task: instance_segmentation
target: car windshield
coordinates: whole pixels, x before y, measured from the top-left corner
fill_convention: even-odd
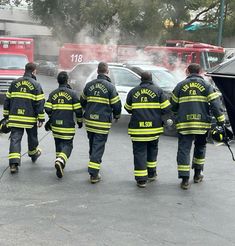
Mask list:
[[[72,70],[72,72],[70,74],[70,78],[73,79],[75,79],[79,81],[86,81],[88,77],[97,67],[98,66],[93,64],[89,65],[85,64],[81,64],[77,66]]]
[[[177,82],[176,78],[169,72],[166,70],[153,70],[149,72],[153,73],[152,74],[153,80],[156,84],[157,85],[162,88],[174,88],[176,86]]]
[[[27,56],[21,55],[17,55],[3,54],[1,55],[0,56],[0,69],[5,70],[23,69],[25,68],[25,66],[28,62]]]

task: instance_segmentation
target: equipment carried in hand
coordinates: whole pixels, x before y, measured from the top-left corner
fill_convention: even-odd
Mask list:
[[[6,134],[10,132],[11,130],[11,129],[8,125],[8,119],[7,118],[3,118],[0,122],[0,133],[2,133]]]

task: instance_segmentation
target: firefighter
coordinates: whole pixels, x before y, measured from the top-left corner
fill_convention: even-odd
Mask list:
[[[33,63],[28,63],[25,67],[25,71],[24,76],[12,82],[6,94],[6,98],[4,102],[4,107],[3,116],[8,119],[8,126],[11,127],[10,141],[9,160],[10,172],[13,174],[18,172],[18,169],[21,163],[21,142],[24,132],[25,128],[28,136],[28,154],[31,158],[32,162],[36,162],[36,161],[41,154],[41,151],[38,147],[38,136],[37,127],[41,127],[44,121],[44,104],[45,100],[43,91],[40,84],[36,80],[35,73],[36,75],[36,65]]]
[[[63,71],[58,74],[57,79],[59,84],[59,88],[51,92],[48,99],[45,104],[45,110],[49,117],[49,119],[45,125],[45,130],[47,131],[52,130],[55,142],[56,153],[56,157],[55,164],[56,174],[58,178],[62,178],[64,174],[64,169],[67,161],[71,154],[73,147],[73,140],[75,133],[75,129],[74,114],[75,112],[77,124],[79,128],[82,128],[82,109],[78,98],[75,91],[71,89],[68,83],[68,77],[67,72]]]
[[[178,178],[182,179],[181,186],[182,189],[189,189],[190,165],[190,153],[193,141],[194,143],[194,150],[192,162],[192,167],[194,170],[194,183],[198,183],[202,181],[203,177],[202,172],[204,168],[206,150],[207,136],[211,127],[212,113],[219,125],[224,125],[225,117],[221,109],[221,101],[218,94],[210,83],[207,83],[200,74],[201,68],[199,64],[192,63],[187,67],[186,72],[187,78],[178,84],[173,91],[171,99],[172,109],[176,114],[176,126],[178,133],[178,150],[177,154],[178,174]]]
[[[100,181],[101,177],[99,173],[101,163],[103,154],[105,149],[105,144],[107,140],[109,131],[111,127],[112,117],[117,120],[120,118],[121,110],[121,102],[118,94],[115,87],[108,76],[109,71],[108,68],[108,64],[101,61],[98,65],[98,69],[97,71],[98,75],[96,79],[86,84],[80,99],[82,105],[85,110],[84,116],[88,139],[89,139],[89,158],[88,171],[90,175],[90,183],[96,183]]]
[[[162,89],[153,84],[151,72],[144,71],[141,75],[141,83],[130,91],[127,96],[126,103],[124,107],[131,116],[128,128],[128,133],[131,137],[133,147],[134,163],[134,175],[137,182],[137,186],[143,188],[146,186],[147,180],[152,181],[156,179],[157,173],[156,169],[157,165],[157,160],[159,136],[163,133],[163,125],[162,116],[165,115],[170,114],[170,102],[164,94]]]

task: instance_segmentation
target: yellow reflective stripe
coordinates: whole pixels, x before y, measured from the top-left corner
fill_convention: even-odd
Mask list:
[[[52,104],[52,110],[59,110],[57,109],[62,110],[73,110],[73,105],[71,104]]]
[[[160,108],[160,103],[156,103],[150,102],[148,103],[133,103],[132,105],[132,109],[136,109],[147,108]]]
[[[225,117],[226,116],[222,115],[218,117],[217,116],[217,121],[220,122],[221,122],[225,121]]]
[[[117,96],[115,97],[111,99],[110,98],[110,103],[113,104],[117,103],[119,100],[120,102],[120,100],[119,96]]]
[[[159,138],[159,136],[147,137],[135,137],[131,136],[131,140],[134,141],[145,141],[143,142],[151,141],[155,140]]]
[[[172,97],[171,97],[174,102],[177,103],[179,102],[179,98],[174,95],[174,93],[172,93]]]
[[[126,108],[128,110],[132,110],[132,106],[131,106],[126,103],[125,102],[124,108]]]
[[[73,105],[73,109],[75,110],[76,109],[80,109],[81,108],[81,104],[80,103],[76,103],[74,104]]]
[[[91,126],[99,127],[104,128],[110,128],[111,127],[111,123],[109,122],[105,122],[93,121],[85,119],[85,121],[86,125]]]
[[[35,95],[30,93],[20,92],[11,92],[11,98],[24,98],[28,99],[35,100]]]
[[[7,98],[11,98],[11,93],[7,91],[6,96]]]
[[[41,149],[39,148],[34,149],[36,150],[28,151],[29,156],[30,155],[31,157],[31,155],[35,155],[38,151],[41,151]]]
[[[9,110],[3,110],[3,115],[8,115],[9,114]]]
[[[103,134],[107,134],[110,132],[107,130],[103,130],[91,128],[86,126],[86,130],[90,132],[98,133]]]
[[[46,102],[44,106],[44,107],[51,108],[52,108],[52,103],[50,102]]]
[[[12,152],[14,153],[9,153],[8,157],[9,159],[20,158],[21,156],[21,154],[20,153]]]
[[[38,119],[45,119],[45,115],[43,114],[38,114]]]
[[[22,116],[16,115],[9,115],[9,120],[24,122],[27,122],[34,123],[38,120],[34,117]]]
[[[193,163],[196,164],[203,165],[205,162],[205,158],[200,159],[195,157],[193,159]]]
[[[100,168],[100,164],[98,163],[92,162],[90,161],[88,165],[89,168],[91,168],[99,170]]]
[[[62,157],[65,161],[66,162],[68,158],[66,154],[62,152],[59,152],[58,155],[58,157]]]
[[[77,122],[83,122],[83,118],[76,118]]]
[[[169,100],[168,100],[164,101],[164,102],[160,104],[161,109],[168,108],[166,107],[170,106],[170,104]]]
[[[34,126],[31,124],[32,125],[19,123],[17,124],[18,123],[13,123],[9,122],[8,125],[9,127],[24,128],[31,128]]]
[[[190,171],[190,166],[188,165],[178,165],[178,171]]]
[[[87,99],[88,102],[93,102],[106,104],[110,104],[109,99],[100,97],[88,96]]]
[[[45,99],[45,95],[43,94],[38,94],[40,95],[35,95],[35,100],[38,101]]]
[[[203,96],[187,96],[183,97],[180,97],[179,99],[179,103],[192,102],[207,102],[207,97]]]
[[[217,98],[219,98],[219,94],[216,92],[212,93],[207,96],[208,103],[209,102]]]
[[[155,168],[157,165],[157,161],[152,161],[154,162],[147,162],[147,167],[150,168]]]
[[[160,128],[151,128],[147,129],[149,128],[143,129],[135,129],[129,128],[128,130],[128,134],[134,135],[138,135],[153,134],[162,133],[163,131],[163,127],[158,127]]]
[[[195,128],[201,127],[206,128],[210,128],[211,126],[211,124],[210,123],[200,122],[184,122],[176,124],[177,129],[188,128],[192,128],[190,127]]]
[[[53,131],[61,133],[71,133],[71,134],[75,133],[75,128],[68,128],[58,127],[52,126],[52,131]]]
[[[148,175],[147,170],[148,169],[144,170],[134,170],[134,175],[140,177],[147,176]]]
[[[65,140],[69,140],[73,138],[73,136],[66,136],[58,134],[53,133],[54,138],[65,139]]]
[[[208,131],[206,130],[189,130],[185,131],[181,131],[179,132],[183,135],[190,134],[204,134]]]

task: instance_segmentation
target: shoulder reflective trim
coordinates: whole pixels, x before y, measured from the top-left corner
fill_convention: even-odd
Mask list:
[[[6,96],[7,98],[11,98],[11,93],[7,91]]]
[[[92,132],[102,134],[107,134],[110,132],[107,130],[101,130],[89,127],[86,126],[86,130],[90,132]]]
[[[84,93],[85,92],[82,92],[81,97],[86,100],[87,98]]]
[[[74,134],[75,132],[75,128],[67,128],[63,127],[65,128],[61,127],[57,127],[53,126],[51,128],[53,129],[51,130],[56,132],[63,133],[69,133]]]
[[[171,97],[174,102],[177,103],[179,102],[179,98],[174,95],[174,93],[172,93],[172,97]]]
[[[8,157],[9,159],[13,159],[17,158],[18,160],[21,156],[21,154],[20,153],[12,152],[14,153],[9,153]]]
[[[45,99],[45,95],[43,94],[38,94],[40,95],[35,95],[35,100],[38,101]]]
[[[19,123],[9,122],[8,126],[10,127],[23,128],[32,128],[33,126],[34,125],[27,124],[23,124]]]
[[[100,164],[95,162],[91,162],[91,160],[88,165],[89,168],[95,169],[99,170],[100,168]]]
[[[94,126],[104,128],[108,128],[108,130],[111,126],[111,123],[107,122],[102,122],[89,120],[85,119],[85,124],[89,126]]]
[[[202,165],[205,163],[205,158],[199,158],[193,157],[193,162],[192,160],[193,164],[197,164]]]
[[[207,96],[208,103],[209,102],[217,98],[219,98],[219,94],[216,92],[214,92],[210,94]]]
[[[52,110],[73,110],[73,105],[71,104],[52,104]]]
[[[75,103],[74,105],[73,103],[73,108],[74,110],[82,108],[80,103]]]
[[[226,116],[222,115],[218,117],[217,116],[217,121],[220,122],[221,122],[225,121],[225,117]]]
[[[131,136],[131,140],[134,141],[141,141],[146,142],[155,140],[159,138],[159,136],[149,137],[135,137]]]
[[[131,106],[126,103],[125,102],[124,108],[126,108],[128,110],[132,110],[132,106]]]
[[[147,169],[145,170],[134,170],[134,176],[139,177],[143,177],[148,175]]]
[[[108,104],[109,105],[110,104],[109,99],[100,97],[88,96],[87,99],[88,102],[92,102],[99,103]]]
[[[190,166],[188,165],[178,165],[178,171],[186,171],[186,172],[190,171]]]
[[[60,158],[64,159],[65,163],[66,162],[68,158],[66,154],[63,152],[59,152],[58,155],[58,157],[62,157]]]
[[[187,96],[183,97],[180,97],[179,99],[179,103],[192,102],[207,102],[207,97],[203,96]]]
[[[120,101],[120,100],[119,96],[117,96],[115,97],[111,99],[110,98],[110,103],[113,104],[114,104]]]
[[[160,104],[161,109],[164,109],[168,107],[169,105],[170,107],[170,103],[169,100],[168,100],[164,101],[164,102]]]
[[[150,102],[148,103],[132,103],[132,109],[136,109],[147,108],[153,108],[160,109],[160,103],[156,103]]]
[[[65,140],[69,140],[73,138],[73,136],[68,136],[57,134],[53,132],[54,139],[55,138],[64,139]]]
[[[9,115],[9,119],[11,122],[11,120],[15,121],[24,122],[34,123],[38,120],[34,117],[21,116],[15,115]]]
[[[147,167],[149,168],[153,168],[157,167],[157,161],[149,162],[147,160]]]
[[[128,134],[133,135],[144,135],[149,134],[147,135],[151,134],[149,135],[154,134],[159,134],[163,132],[163,127],[158,127],[160,128],[151,128],[147,129],[149,128],[141,129],[135,129],[129,128],[128,130]]]
[[[48,108],[52,108],[52,103],[50,102],[45,102],[44,107]]]
[[[11,92],[11,98],[21,98],[35,100],[36,98],[36,96],[34,94],[22,92]]]
[[[199,122],[184,122],[176,124],[177,129],[186,128],[197,128],[201,127],[205,128],[209,128],[211,127],[211,123]]]
[[[193,134],[204,134],[208,131],[206,130],[191,130],[181,131],[180,129],[180,132],[179,130],[180,134],[184,135]]]

